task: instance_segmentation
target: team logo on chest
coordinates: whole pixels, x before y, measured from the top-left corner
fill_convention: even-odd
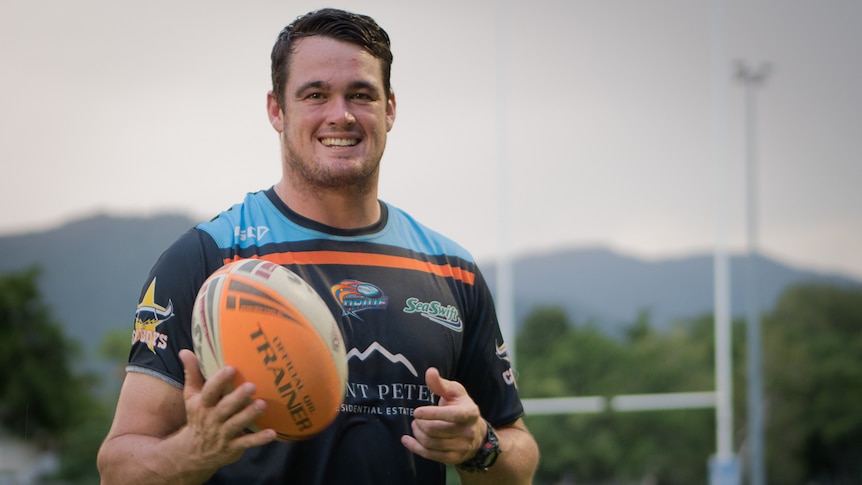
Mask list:
[[[417,313],[433,322],[444,326],[457,332],[462,332],[462,323],[458,308],[452,305],[445,305],[438,301],[424,302],[414,297],[406,299],[404,313],[412,314]]]
[[[342,309],[342,316],[352,316],[361,319],[357,314],[360,312],[368,310],[382,310],[387,308],[389,297],[383,294],[382,290],[374,284],[348,279],[340,282],[332,286],[331,291],[333,296],[338,302]]]

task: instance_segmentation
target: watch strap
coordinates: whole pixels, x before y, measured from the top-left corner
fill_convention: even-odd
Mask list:
[[[491,424],[486,421],[487,431],[485,440],[474,457],[466,461],[456,465],[457,468],[468,472],[485,472],[495,463],[502,450],[500,449],[499,440]]]

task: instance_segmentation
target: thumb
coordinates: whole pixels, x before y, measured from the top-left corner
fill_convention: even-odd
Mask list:
[[[441,376],[437,368],[431,367],[426,370],[425,377],[426,383],[431,391],[443,400],[451,401],[465,395],[466,391],[462,385],[458,382],[446,379]]]
[[[203,386],[204,380],[200,370],[196,355],[190,349],[183,349],[178,353],[184,367],[184,374],[185,378],[184,393],[187,397],[191,394],[199,393]]]

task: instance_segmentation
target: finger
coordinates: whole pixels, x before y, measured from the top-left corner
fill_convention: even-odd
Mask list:
[[[401,436],[401,442],[403,446],[413,453],[424,458],[435,461],[448,464],[456,464],[464,461],[462,452],[450,450],[446,450],[443,446],[437,449],[430,448],[412,436],[406,435]]]
[[[401,442],[407,449],[413,453],[428,459],[427,450],[413,437],[409,435],[403,435],[401,438]]]
[[[443,428],[455,425],[463,426],[472,424],[481,416],[478,406],[465,394],[463,398],[447,402],[441,401],[439,405],[435,406],[422,406],[414,410],[414,420],[420,423],[423,428],[428,429],[433,426]]]
[[[426,383],[431,391],[442,399],[452,400],[466,395],[466,391],[460,383],[443,378],[440,374],[437,368],[431,367],[426,370],[425,378]]]
[[[466,436],[462,427],[455,426],[451,423],[440,421],[414,420],[411,426],[413,433],[413,437],[426,448],[430,450],[441,450],[446,449],[450,446],[451,440]]]
[[[232,383],[236,375],[236,370],[231,366],[225,366],[219,370],[206,381],[201,389],[201,398],[202,404],[206,407],[213,407],[221,400],[224,395],[232,391]]]
[[[225,419],[223,428],[228,436],[237,436],[242,434],[244,430],[252,428],[255,419],[262,415],[266,408],[266,403],[260,398],[250,402],[246,401],[246,405],[233,412],[229,412]]]
[[[276,432],[271,429],[265,429],[256,432],[243,435],[234,440],[234,444],[242,449],[246,449],[267,444],[275,440],[277,436]]]
[[[430,439],[447,439],[457,437],[465,434],[463,423],[451,421],[447,420],[455,418],[450,415],[438,416],[430,418],[415,418],[412,424],[414,430],[414,434],[418,439],[421,436]]]
[[[254,404],[252,399],[256,389],[255,385],[249,382],[245,382],[237,388],[222,396],[220,400],[214,407],[212,414],[213,419],[219,422],[226,422],[234,416],[246,410],[249,406]]]

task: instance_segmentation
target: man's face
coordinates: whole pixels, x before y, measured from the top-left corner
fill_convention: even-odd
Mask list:
[[[268,100],[268,110],[272,126],[282,134],[282,145],[286,174],[293,183],[312,188],[334,189],[375,182],[387,135],[395,119],[395,96],[386,97],[382,80],[381,61],[356,45],[319,36],[311,36],[299,40],[292,55],[284,97],[284,109],[279,108],[271,93]]]

